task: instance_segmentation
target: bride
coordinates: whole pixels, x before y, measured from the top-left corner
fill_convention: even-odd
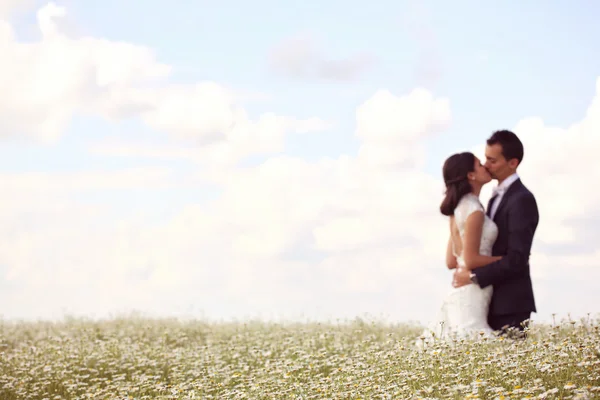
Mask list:
[[[479,159],[469,152],[463,152],[449,157],[445,162],[443,168],[443,176],[446,187],[446,193],[440,208],[441,213],[449,217],[450,236],[448,241],[446,260],[449,269],[464,268],[470,270],[489,264],[502,258],[491,256],[494,243],[498,233],[497,225],[485,214],[485,210],[479,199],[480,189],[492,179],[488,171],[481,163]],[[483,289],[479,285],[470,284],[457,288],[452,288],[446,297],[436,318],[417,341],[417,346],[436,340],[446,340],[453,337],[469,339],[484,335],[490,336],[494,333],[486,321],[493,288],[489,286]]]

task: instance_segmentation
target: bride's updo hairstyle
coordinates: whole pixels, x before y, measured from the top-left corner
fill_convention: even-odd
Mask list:
[[[451,156],[446,160],[443,166],[443,176],[446,188],[445,197],[442,202],[440,208],[441,213],[446,216],[450,216],[454,215],[454,211],[462,197],[472,191],[472,187],[468,181],[468,173],[474,171],[475,157],[473,153],[469,152],[462,152]]]

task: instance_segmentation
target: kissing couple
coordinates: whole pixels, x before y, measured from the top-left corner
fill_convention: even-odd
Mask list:
[[[470,151],[451,155],[443,164],[443,176],[447,190],[439,211],[449,218],[449,237],[446,254],[447,267],[454,270],[452,289],[444,300],[437,317],[421,336],[422,341],[456,338],[474,338],[482,335],[493,336],[517,332],[517,337],[526,337],[525,330],[532,312],[537,312],[534,297],[530,272],[529,256],[539,219],[537,204],[534,196],[525,186],[516,172],[524,156],[523,144],[514,132],[507,130],[500,130],[493,133],[486,143],[484,166]],[[482,187],[493,179],[499,181],[485,210],[478,197]]]

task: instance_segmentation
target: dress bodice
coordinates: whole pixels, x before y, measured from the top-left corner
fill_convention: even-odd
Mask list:
[[[476,195],[470,193],[463,196],[459,202],[454,212],[456,225],[461,238],[464,244],[464,235],[466,222],[469,215],[476,211],[480,211],[484,213],[484,222],[481,236],[479,252],[481,255],[492,256],[492,249],[498,234],[498,228],[491,218],[485,215],[485,210],[479,199]],[[463,250],[460,254],[453,253],[457,257],[457,261],[460,266],[465,266],[463,255]],[[464,250],[464,245],[462,247]]]

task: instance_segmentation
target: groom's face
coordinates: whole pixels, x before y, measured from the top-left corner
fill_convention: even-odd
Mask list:
[[[509,165],[502,152],[502,148],[500,144],[496,144],[492,145],[487,145],[485,151],[486,161],[484,166],[489,172],[493,179],[501,180],[504,179],[512,173]]]

